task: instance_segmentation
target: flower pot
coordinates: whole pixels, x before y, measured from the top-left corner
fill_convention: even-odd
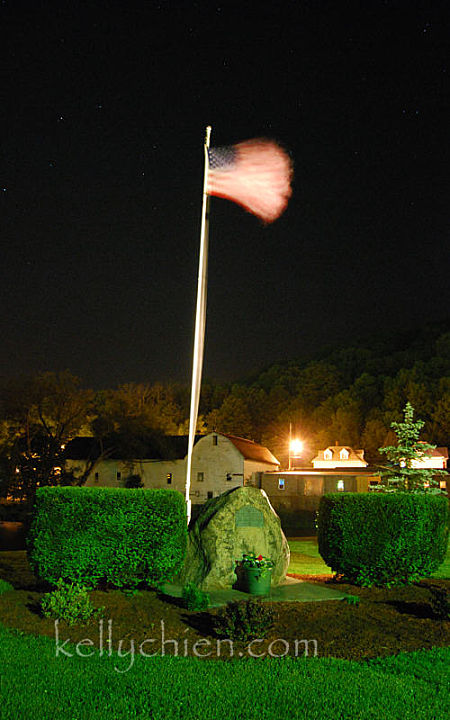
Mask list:
[[[265,595],[269,593],[271,584],[272,571],[271,568],[265,568],[263,569],[254,567],[252,568],[245,568],[243,579],[246,590],[245,591],[253,595]]]

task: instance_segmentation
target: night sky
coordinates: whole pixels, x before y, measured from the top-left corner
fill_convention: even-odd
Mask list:
[[[276,139],[291,152],[295,169],[294,192],[285,215],[268,227],[236,205],[213,197],[211,204],[210,253],[205,375],[216,380],[236,380],[275,361],[308,355],[325,345],[349,343],[380,331],[419,326],[449,318],[448,266],[450,186],[450,3],[408,0],[240,2],[70,2],[1,0],[0,9],[3,72],[1,109],[0,206],[2,257],[0,279],[0,376],[69,369],[94,387],[110,387],[123,382],[190,381],[203,172],[203,141],[206,124],[212,124],[212,145],[227,145],[260,135]]]

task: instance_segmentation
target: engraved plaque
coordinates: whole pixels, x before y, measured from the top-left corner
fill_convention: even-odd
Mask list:
[[[237,511],[235,517],[235,527],[255,527],[259,528],[264,526],[264,519],[263,514],[260,510],[250,505],[246,505],[248,506],[244,506]]]

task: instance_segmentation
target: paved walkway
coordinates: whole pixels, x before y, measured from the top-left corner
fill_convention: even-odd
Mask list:
[[[324,587],[318,584],[305,582],[291,577],[286,577],[285,581],[280,585],[276,587],[272,587],[269,594],[264,596],[255,596],[235,589],[219,590],[209,592],[210,600],[210,607],[219,607],[225,605],[231,601],[248,599],[258,597],[267,602],[309,602],[318,601],[341,600],[345,598],[346,594],[334,589]],[[164,584],[161,589],[162,593],[175,598],[181,598],[182,594],[182,587],[174,584]]]

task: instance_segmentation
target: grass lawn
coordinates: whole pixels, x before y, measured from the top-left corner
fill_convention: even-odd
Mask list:
[[[54,644],[49,638],[24,636],[0,627],[0,663],[3,673],[2,719],[6,720],[39,717],[49,720],[87,720],[91,718],[108,720],[140,718],[168,720],[181,718],[267,720],[291,718],[320,719],[388,718],[392,720],[443,720],[449,716],[448,669],[449,649],[424,651],[361,664],[339,660],[311,658],[257,660],[253,659],[214,662],[192,658],[161,657],[147,658],[137,655],[131,668],[125,671],[129,661],[114,655],[101,657],[98,652],[89,657],[77,655],[73,646],[64,648],[74,656],[56,657]],[[84,647],[85,656],[91,648]]]
[[[59,646],[66,650],[56,657],[55,622],[41,616],[39,605],[44,589],[34,578],[23,551],[0,552],[0,577],[12,583],[15,588],[0,595],[0,664],[2,695],[2,720],[33,717],[60,720],[154,718],[242,719],[343,718],[443,719],[450,716],[448,666],[450,659],[450,622],[437,619],[431,611],[429,580],[398,588],[360,588],[340,582],[338,588],[361,599],[358,607],[339,601],[274,603],[275,621],[266,638],[253,648],[260,658],[251,657],[246,642],[234,642],[232,653],[227,645],[219,652],[211,620],[217,609],[197,613],[187,611],[178,600],[170,600],[153,590],[144,589],[131,596],[114,589],[90,592],[93,605],[103,608],[104,637],[108,637],[106,626],[111,621],[111,655],[100,631],[99,618],[85,626],[58,624]],[[333,588],[333,583],[320,576],[330,572],[318,556],[316,543],[311,540],[290,540],[293,556],[290,571],[317,577],[313,581]],[[155,640],[145,651],[159,653],[154,657],[143,657],[138,650],[142,641]],[[302,657],[304,645],[296,649],[295,640],[309,640],[309,657]],[[195,657],[194,645],[202,639],[199,654],[211,653],[208,657]],[[450,578],[432,581],[450,590]],[[165,656],[161,658],[162,632],[167,642]],[[76,642],[85,641],[76,653]]]
[[[312,575],[317,575],[332,574],[332,570],[325,563],[319,554],[317,543],[317,539],[288,539],[289,546],[291,551],[290,563],[288,572],[291,574]],[[450,542],[449,544],[445,561],[431,577],[438,579],[450,579]]]

